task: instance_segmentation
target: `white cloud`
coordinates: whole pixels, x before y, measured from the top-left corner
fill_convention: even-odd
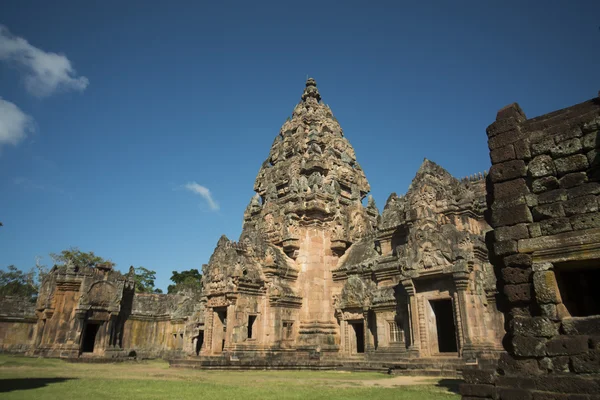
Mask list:
[[[12,145],[16,145],[26,138],[27,133],[33,131],[34,128],[33,119],[17,107],[14,103],[4,100],[0,96],[0,146],[9,144]]]
[[[219,206],[217,202],[213,198],[211,193],[209,189],[195,182],[191,182],[184,185],[184,188],[194,193],[199,195],[205,199],[211,209],[215,211],[219,210]]]
[[[0,25],[0,60],[14,64],[25,70],[25,85],[28,91],[35,96],[42,97],[50,95],[59,90],[69,90],[84,91],[90,81],[84,76],[78,76],[73,68],[69,59],[64,55],[42,50],[30,44],[25,39],[12,35],[5,26]]]

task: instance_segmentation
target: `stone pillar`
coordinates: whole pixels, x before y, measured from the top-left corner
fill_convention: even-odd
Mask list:
[[[205,333],[204,342],[200,352],[209,354],[212,350],[213,331],[214,329],[213,323],[214,317],[214,309],[207,307],[205,313]]]
[[[467,305],[466,291],[469,283],[469,272],[457,272],[453,274],[456,290],[455,303],[457,299],[457,303],[454,307],[459,309],[460,325],[458,320],[457,325],[458,336],[462,338],[462,346],[459,353],[463,358],[471,358],[475,357],[473,350],[472,337],[469,325],[469,317]]]
[[[420,351],[421,347],[420,336],[417,298],[416,297],[416,291],[412,279],[407,279],[402,281],[402,284],[406,291],[408,295],[409,303],[409,322],[410,336],[411,342],[409,347],[409,351]]]
[[[232,305],[227,306],[227,321],[226,330],[224,334],[225,344],[224,350],[228,349],[232,346],[231,340],[233,336],[233,332],[235,317],[235,305],[231,304]]]

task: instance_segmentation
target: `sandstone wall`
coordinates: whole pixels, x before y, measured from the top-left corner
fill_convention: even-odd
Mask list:
[[[37,320],[35,316],[35,304],[30,302],[29,299],[13,296],[7,296],[0,299],[0,352],[23,353],[29,350],[33,344],[33,338],[35,325]]]
[[[165,357],[182,354],[186,343],[188,349],[191,353],[191,339],[186,329],[186,317],[192,314],[189,308],[190,299],[184,296],[160,294],[135,294],[133,301],[132,310],[125,323],[123,339],[123,348],[129,352],[139,357]]]
[[[499,305],[506,317],[505,354],[501,357],[497,370],[464,373],[467,383],[460,389],[465,399],[598,399],[600,391],[600,322],[597,280],[600,263],[599,160],[597,152],[600,123],[600,99],[595,99],[536,118],[528,120],[518,105],[514,104],[499,111],[496,120],[487,130],[492,167],[488,179],[488,195],[489,219],[494,231],[489,244],[501,294]]]

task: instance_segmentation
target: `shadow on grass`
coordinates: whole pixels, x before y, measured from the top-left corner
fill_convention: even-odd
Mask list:
[[[441,379],[436,385],[436,387],[442,387],[453,393],[459,394],[459,385],[464,381],[460,379]]]
[[[19,390],[26,390],[39,388],[44,387],[50,384],[55,383],[61,383],[75,378],[18,378],[16,379],[0,379],[0,393],[4,393]]]

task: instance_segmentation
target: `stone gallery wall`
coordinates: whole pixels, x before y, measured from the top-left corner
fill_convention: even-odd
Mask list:
[[[600,280],[600,215],[598,204],[600,174],[597,150],[600,125],[600,99],[596,98],[580,104],[529,120],[516,103],[499,111],[496,120],[487,130],[492,167],[488,179],[488,203],[490,224],[494,229],[489,245],[493,251],[492,262],[495,266],[501,300],[498,304],[506,317],[505,350],[496,370],[470,372],[464,373],[467,383],[460,388],[464,399],[600,399],[600,292],[595,286]]]
[[[0,352],[19,353],[30,350],[33,340],[34,329],[37,321],[35,314],[35,304],[26,298],[15,296],[7,296],[0,299]]]

